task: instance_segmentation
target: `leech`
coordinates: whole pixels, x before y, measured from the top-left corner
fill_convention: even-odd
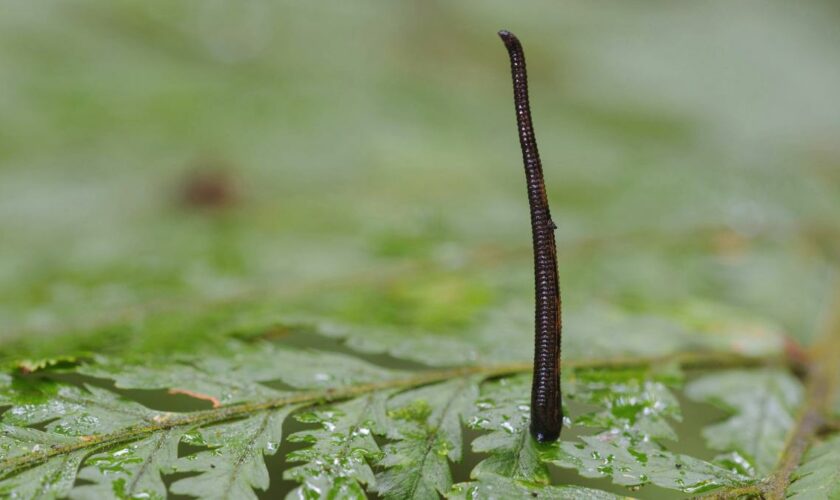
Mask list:
[[[533,242],[535,278],[535,348],[531,403],[531,434],[538,442],[549,442],[558,439],[562,426],[562,417],[559,362],[561,337],[561,307],[557,271],[554,231],[556,227],[552,221],[548,204],[542,170],[530,112],[525,60],[522,46],[514,34],[503,30],[499,34],[509,53],[511,68],[518,130],[526,177],[529,202]]]

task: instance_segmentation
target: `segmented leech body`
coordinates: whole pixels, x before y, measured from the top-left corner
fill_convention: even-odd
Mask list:
[[[552,221],[548,204],[540,159],[534,133],[529,104],[526,67],[523,49],[518,39],[509,31],[500,31],[499,35],[507,48],[510,59],[518,130],[526,177],[533,239],[535,279],[535,349],[531,404],[531,432],[534,438],[542,443],[558,439],[562,426],[562,415],[559,365],[561,336],[561,306],[558,280],[554,231],[556,227]]]

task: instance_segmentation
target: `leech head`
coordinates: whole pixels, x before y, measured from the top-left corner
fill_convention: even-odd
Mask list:
[[[519,42],[515,35],[510,32],[506,30],[499,30],[498,34],[504,43],[509,49],[514,44],[519,45]]]
[[[542,169],[531,117],[524,52],[518,38],[508,31],[503,30],[498,33],[509,53],[513,85],[518,132],[524,167],[529,204],[533,243],[535,280],[535,336],[534,367],[531,400],[531,434],[539,442],[549,442],[558,439],[562,426],[562,414],[560,380],[561,309],[557,271],[554,231],[556,227],[550,216]]]

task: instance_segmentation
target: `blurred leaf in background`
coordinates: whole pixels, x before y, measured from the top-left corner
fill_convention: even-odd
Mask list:
[[[460,326],[479,310],[521,295],[529,281],[511,278],[512,295],[497,281],[529,270],[527,214],[511,114],[506,62],[493,33],[502,26],[519,32],[528,50],[535,113],[562,253],[606,241],[598,255],[565,256],[561,273],[570,307],[602,300],[645,308],[685,298],[710,297],[769,313],[801,336],[809,335],[827,273],[818,255],[790,237],[810,232],[830,241],[839,210],[836,137],[840,128],[837,12],[831,3],[792,7],[785,4],[638,4],[537,3],[526,8],[497,2],[312,5],[255,1],[213,2],[11,2],[5,5],[0,28],[0,156],[0,338],[20,353],[47,338],[72,332],[76,341],[106,324],[132,330],[128,338],[155,333],[144,322],[189,309],[188,324],[232,301],[273,300],[346,316],[433,327]],[[215,211],[182,203],[184,183],[204,170],[235,186],[237,195]],[[334,286],[354,293],[323,295]]]
[[[4,3],[0,28],[0,360],[30,372],[100,357],[80,371],[119,381],[126,358],[165,369],[178,354],[221,350],[231,336],[353,352],[392,369],[522,363],[531,356],[531,261],[528,215],[512,109],[507,57],[494,32],[507,27],[519,35],[527,51],[534,116],[557,233],[564,312],[564,359],[588,366],[600,359],[671,360],[692,367],[692,352],[798,359],[831,344],[840,248],[840,33],[840,11],[833,2],[563,2],[357,2],[345,3],[95,0],[30,2],[13,0]],[[766,394],[780,394],[776,424],[765,447],[739,441],[739,435],[709,437],[707,459],[729,467],[701,463],[696,467],[725,486],[774,470],[798,410],[814,399],[785,372],[766,377]],[[435,489],[457,482],[451,496],[537,490],[497,474],[525,466],[508,461],[516,443],[486,437],[475,446],[495,468],[477,484],[465,473],[446,475],[451,449],[438,456]],[[671,395],[681,384],[644,371],[599,381],[573,376],[582,403],[610,407],[623,389],[674,408],[693,404]],[[582,476],[606,476],[581,458],[571,441],[543,456],[526,446],[523,456],[544,497],[570,495],[573,490],[544,484],[546,463],[579,467]],[[733,414],[725,426],[737,426],[758,407],[734,405],[697,380],[688,396]],[[828,477],[836,440],[827,440],[809,455],[813,460],[795,492],[807,492],[816,476]],[[246,448],[253,473],[242,489],[264,485],[261,457],[276,454],[270,431]],[[437,436],[433,422],[469,422],[466,408],[449,415],[430,410],[415,432]],[[370,488],[373,473],[363,465],[382,451],[366,440],[363,455],[347,458]],[[643,424],[581,409],[582,422],[606,428]],[[515,398],[490,381],[478,393],[516,409]],[[308,423],[340,423],[351,433],[352,421],[319,408]],[[217,444],[212,435],[184,434],[174,425],[170,439]],[[86,455],[70,454],[51,473],[78,469]],[[681,430],[663,420],[650,426],[700,436],[703,421]],[[154,372],[134,389],[168,388]],[[304,463],[290,478],[314,469],[322,480],[333,472]],[[103,480],[87,462],[80,476],[97,485]],[[316,447],[295,456],[311,460],[334,450]],[[498,434],[501,425],[472,421],[472,428]],[[66,438],[38,435],[45,445],[65,446]],[[674,485],[675,477],[650,473],[655,484]],[[378,476],[393,479],[403,465],[393,464]],[[352,399],[339,410],[365,416]],[[658,463],[677,463],[683,455],[667,452]],[[18,388],[0,404],[21,404]],[[720,372],[727,384],[736,385],[738,373]],[[132,453],[143,455],[147,441],[138,441]],[[173,457],[161,457],[161,471],[175,463]],[[242,432],[251,431],[252,417],[241,421]],[[315,431],[297,428],[299,442]],[[795,388],[779,391],[775,379]]]

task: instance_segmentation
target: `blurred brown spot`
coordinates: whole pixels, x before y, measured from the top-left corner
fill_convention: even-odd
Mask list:
[[[228,166],[220,161],[198,161],[181,183],[179,190],[179,200],[181,204],[187,207],[203,209],[213,209],[226,208],[238,201],[239,194],[236,180]]]
[[[748,250],[750,243],[748,238],[741,234],[730,229],[724,229],[713,234],[712,239],[712,243],[713,251],[717,254],[724,257],[737,257],[743,254]]]
[[[795,367],[807,367],[810,361],[810,356],[807,350],[800,345],[796,340],[786,336],[784,339],[784,351],[787,358]]]
[[[293,333],[292,329],[287,326],[283,325],[277,325],[270,327],[260,334],[259,337],[265,339],[276,339],[280,338],[287,337]]]

